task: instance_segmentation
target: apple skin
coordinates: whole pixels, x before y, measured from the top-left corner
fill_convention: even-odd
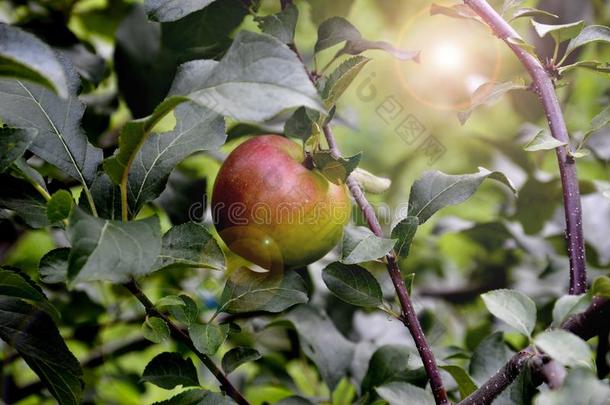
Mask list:
[[[332,249],[341,240],[343,229],[351,216],[351,203],[346,186],[331,183],[316,169],[308,169],[303,164],[304,156],[302,146],[280,135],[262,135],[250,139],[239,146],[229,155],[219,170],[214,186],[212,198],[212,215],[218,233],[229,249],[248,260],[266,269],[282,269],[303,266],[318,260]]]

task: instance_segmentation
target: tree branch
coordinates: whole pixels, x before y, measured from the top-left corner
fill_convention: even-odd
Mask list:
[[[249,403],[237,389],[232,384],[210,357],[203,353],[199,352],[190,338],[183,330],[176,325],[165,315],[157,310],[154,305],[139,287],[136,282],[133,280],[123,285],[143,304],[148,316],[158,317],[164,320],[168,326],[172,337],[178,341],[182,342],[186,346],[195,354],[210,371],[220,383],[221,390],[236,401],[239,405],[249,405]]]
[[[504,41],[516,55],[527,70],[533,81],[533,88],[540,99],[546,115],[552,135],[561,142],[570,143],[567,129],[551,78],[538,59],[508,39],[521,39],[518,33],[484,0],[463,0],[490,28],[494,34]],[[584,241],[582,227],[582,212],[578,180],[575,162],[568,152],[568,146],[556,147],[556,152],[563,191],[563,196],[566,226],[566,235],[570,265],[570,294],[580,294],[586,291],[587,287],[586,265]]]

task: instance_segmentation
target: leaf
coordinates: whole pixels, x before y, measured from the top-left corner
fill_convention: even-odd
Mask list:
[[[144,0],[144,8],[149,18],[155,21],[163,22],[179,20],[189,14],[204,8],[216,0],[183,0],[179,1],[173,0]]]
[[[335,388],[341,379],[348,374],[354,353],[354,344],[346,339],[336,328],[332,321],[327,316],[311,306],[305,305],[300,305],[286,315],[285,319],[293,324],[298,334],[301,347],[307,357],[315,363],[320,374],[331,390]]]
[[[355,56],[344,61],[332,72],[326,81],[323,89],[321,95],[326,107],[329,108],[333,106],[354,80],[363,67],[370,61],[370,59],[362,56]]]
[[[205,214],[206,204],[206,196],[207,182],[205,178],[192,178],[178,170],[174,170],[170,175],[164,191],[155,202],[162,207],[174,225],[178,225],[194,221],[202,220]]]
[[[5,172],[17,159],[21,158],[38,133],[37,129],[31,128],[16,128],[0,127],[0,173]],[[0,33],[1,31],[1,24],[0,26]]]
[[[167,400],[159,402],[156,402],[152,405],[234,405],[235,402],[223,394],[200,389],[190,389],[174,396]]]
[[[146,319],[142,325],[142,332],[145,338],[155,343],[160,343],[166,340],[170,337],[170,331],[168,326],[164,320],[158,317],[148,317],[147,315]]]
[[[188,326],[197,321],[198,319],[199,310],[197,305],[194,300],[185,294],[181,294],[177,297],[182,301],[183,305],[179,305],[169,306],[169,310],[170,314],[180,322]]]
[[[156,261],[153,266],[154,271],[163,270],[167,270],[175,268],[204,268],[216,270],[225,270],[225,261],[224,254],[211,234],[201,225],[191,222],[172,227],[163,237],[162,242],[161,251]]]
[[[0,79],[0,118],[10,126],[20,128],[32,128],[37,130],[38,134],[29,146],[29,150],[44,160],[60,169],[68,175],[82,183],[87,191],[94,177],[97,167],[102,159],[102,151],[88,143],[87,137],[79,126],[85,107],[73,92],[64,100],[49,90],[39,85],[15,80]],[[72,89],[78,86],[78,82],[72,82]]]
[[[391,180],[387,178],[376,176],[369,172],[361,168],[356,168],[352,173],[352,178],[356,181],[363,191],[374,194],[380,194],[388,190],[391,185]]]
[[[38,376],[60,405],[76,405],[81,403],[83,385],[81,367],[75,356],[70,352],[51,317],[44,312],[20,299],[5,297],[0,297],[0,338],[13,347]]]
[[[59,190],[51,196],[51,199],[47,203],[47,216],[50,223],[55,223],[67,219],[70,215],[70,213],[74,204],[74,200],[70,192],[66,190]]]
[[[506,40],[509,44],[513,44],[526,51],[533,55],[536,53],[535,46],[526,41],[521,38],[515,37],[507,37]]]
[[[599,380],[591,370],[583,368],[575,368],[569,371],[563,385],[558,389],[553,391],[549,390],[541,392],[535,399],[535,405],[579,404],[596,405],[607,405],[610,394],[610,387],[604,382]]]
[[[408,347],[400,345],[383,345],[374,352],[369,361],[367,371],[362,381],[362,392],[370,391],[375,387],[383,385],[390,382],[397,381],[409,382],[411,372],[408,367],[408,363],[411,352]]]
[[[526,7],[522,7],[514,10],[512,16],[509,21],[512,21],[519,18],[528,17],[548,17],[559,18],[559,16],[544,10],[534,8]]]
[[[567,143],[558,140],[551,135],[550,131],[544,129],[537,132],[531,140],[524,146],[524,150],[530,152],[544,150],[549,150],[554,149],[558,147],[567,145]]]
[[[46,211],[46,202],[42,196],[34,189],[30,183],[5,174],[0,176],[1,187],[0,188],[0,207],[14,211],[28,225],[33,228],[41,228],[48,225],[48,221]]]
[[[198,386],[199,384],[196,368],[190,358],[185,359],[178,353],[163,352],[152,359],[146,366],[143,372],[141,381],[149,382],[165,389],[172,389],[179,385],[184,387],[193,386]]]
[[[315,88],[311,82],[300,60],[287,46],[271,36],[245,31],[240,31],[224,57],[217,64],[205,63],[198,61],[190,62],[187,67],[178,71],[173,88],[174,95],[177,89],[189,89],[188,97],[197,103],[237,121],[265,121],[285,109],[302,106],[325,112]],[[194,87],[189,87],[185,82],[189,83]],[[264,94],[264,103],[260,102]]]
[[[578,295],[565,295],[561,297],[556,301],[552,311],[553,319],[553,326],[559,327],[566,319],[572,315],[586,310],[590,303],[590,299],[587,294],[582,294]]]
[[[331,182],[338,185],[344,184],[349,176],[357,167],[363,154],[359,153],[353,156],[345,158],[341,157],[335,157],[332,152],[325,150],[322,151],[315,151],[313,154],[314,163],[317,169]]]
[[[587,60],[583,61],[579,61],[574,63],[570,65],[563,66],[558,69],[559,74],[563,75],[567,72],[576,68],[582,68],[596,71],[604,73],[610,73],[610,66],[607,62],[603,62],[592,60]]]
[[[314,125],[320,120],[320,115],[317,111],[304,107],[299,107],[289,118],[286,122],[284,128],[284,132],[287,137],[294,137],[303,140],[304,142],[308,140],[314,131]]]
[[[509,325],[527,336],[531,336],[536,320],[536,306],[532,299],[520,292],[514,290],[500,289],[481,294],[481,296],[489,312]]]
[[[610,121],[610,106],[605,108],[593,118],[591,122],[591,127],[587,131],[587,133],[595,132],[599,130],[608,125]]]
[[[256,350],[251,348],[241,347],[237,347],[230,350],[223,356],[221,364],[223,369],[226,374],[230,374],[232,372],[237,368],[245,363],[257,360],[261,357],[260,353]]]
[[[591,367],[592,352],[587,343],[579,337],[574,334],[564,330],[557,329],[543,332],[535,337],[534,341],[537,346],[552,358],[567,366],[580,366]]]
[[[72,282],[93,281],[111,281],[117,283],[127,282],[133,277],[137,277],[150,273],[153,264],[161,249],[161,241],[158,217],[152,217],[142,220],[124,223],[120,221],[106,220],[92,217],[79,209],[75,209],[72,214],[68,231],[68,235],[72,245],[68,266],[68,277]]]
[[[175,295],[167,295],[169,296],[165,296],[160,299],[155,303],[155,307],[158,308],[177,306],[182,306],[182,307],[186,305],[185,303],[179,296]]]
[[[376,307],[382,304],[382,293],[381,288],[374,276],[369,273],[366,269],[356,265],[346,265],[338,262],[334,262],[327,266],[322,272],[322,279],[330,291],[340,299],[352,305],[366,307]]]
[[[342,243],[342,257],[341,262],[345,264],[355,264],[378,259],[385,256],[394,246],[397,240],[377,237],[374,233],[367,228],[359,226],[345,229]]]
[[[397,240],[394,250],[399,257],[404,258],[408,256],[411,244],[413,240],[419,225],[419,219],[415,216],[407,216],[407,217],[399,221],[393,228],[391,232],[391,238]]]
[[[453,18],[470,19],[477,21],[481,21],[479,16],[468,6],[464,4],[456,4],[448,7],[433,3],[430,7],[430,16],[439,15],[445,15]]]
[[[590,293],[593,296],[608,298],[610,298],[610,277],[606,276],[599,276],[593,281]]]
[[[189,335],[197,350],[207,355],[211,356],[215,354],[227,338],[229,330],[229,325],[227,324],[218,325],[212,324],[191,324],[188,329]]]
[[[416,405],[433,405],[435,402],[431,393],[421,388],[414,385],[402,382],[392,382],[390,383],[376,388],[377,394],[391,405],[403,405],[405,398],[409,398],[409,404]]]
[[[583,28],[581,32],[569,42],[564,55],[569,55],[576,49],[587,44],[594,42],[610,42],[610,28],[606,26],[598,25],[591,25]]]
[[[472,379],[465,370],[461,367],[454,365],[441,365],[438,367],[444,370],[451,374],[458,386],[460,393],[462,401],[471,394],[477,389],[477,386]]]
[[[446,206],[459,204],[471,197],[483,181],[488,178],[498,181],[506,185],[516,194],[516,189],[510,180],[502,173],[496,171],[492,172],[484,168],[480,168],[478,173],[459,175],[450,175],[437,171],[429,171],[424,173],[412,186],[409,198],[408,216],[414,216],[418,218],[420,224],[424,223],[435,213]]]
[[[0,267],[0,296],[3,296],[23,299],[45,311],[55,319],[59,319],[60,316],[57,310],[49,301],[39,286],[35,284],[27,274],[12,268]]]
[[[487,82],[478,87],[471,96],[469,106],[466,110],[458,112],[458,117],[462,126],[466,123],[473,111],[480,107],[485,105],[489,106],[495,103],[503,96],[510,91],[517,90],[523,90],[529,88],[525,84],[516,82],[506,82],[502,83],[496,82]]]
[[[276,38],[285,44],[292,44],[294,41],[294,36],[299,14],[298,9],[294,4],[289,3],[283,10],[276,14],[260,17],[255,17],[254,19],[257,23],[259,27],[263,32]]]
[[[0,76],[22,79],[37,83],[55,91],[62,98],[68,98],[68,79],[61,64],[58,60],[53,49],[35,36],[17,27],[2,23],[0,23]]]
[[[532,24],[539,37],[542,38],[549,34],[553,37],[556,43],[559,44],[565,41],[573,38],[579,35],[579,34],[583,29],[584,25],[584,21],[579,21],[571,23],[566,24],[554,25],[542,24],[532,20]]]
[[[58,248],[51,251],[44,255],[40,261],[39,272],[42,282],[49,284],[60,283],[65,283],[67,280],[68,260],[71,248]]]
[[[234,271],[227,280],[221,296],[217,312],[240,313],[263,311],[277,313],[297,304],[308,302],[307,286],[303,280],[295,271],[258,273],[243,267]]]
[[[476,348],[471,358],[469,369],[469,373],[477,384],[481,385],[484,383],[502,367],[503,367],[513,354],[506,345],[503,340],[503,334],[500,332],[496,332],[483,340]]]
[[[193,103],[186,103],[177,106],[175,110],[176,126],[172,131],[159,133],[152,133],[142,141],[140,148],[134,151],[133,162],[130,169],[127,182],[130,192],[128,196],[130,208],[133,213],[137,212],[143,204],[157,198],[166,186],[167,180],[175,166],[191,154],[202,151],[218,149],[226,141],[225,127],[223,117],[204,107],[199,106]]]

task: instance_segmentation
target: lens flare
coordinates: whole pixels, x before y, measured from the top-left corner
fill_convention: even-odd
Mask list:
[[[432,50],[431,58],[431,62],[437,70],[447,73],[454,73],[461,70],[464,66],[464,56],[462,50],[454,44],[450,43],[441,43]]]

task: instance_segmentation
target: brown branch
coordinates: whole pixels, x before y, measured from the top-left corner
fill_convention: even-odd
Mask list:
[[[517,45],[514,40],[521,39],[518,33],[484,0],[463,0],[490,28],[494,34],[505,42],[519,59],[530,75],[533,81],[533,88],[540,100],[544,109],[552,135],[560,141],[567,145],[556,148],[556,152],[563,191],[564,211],[566,223],[566,235],[570,265],[570,294],[580,294],[586,291],[587,285],[585,250],[582,226],[582,212],[578,180],[575,161],[570,155],[568,150],[569,138],[567,129],[560,105],[555,92],[554,84],[548,73],[538,59]]]

